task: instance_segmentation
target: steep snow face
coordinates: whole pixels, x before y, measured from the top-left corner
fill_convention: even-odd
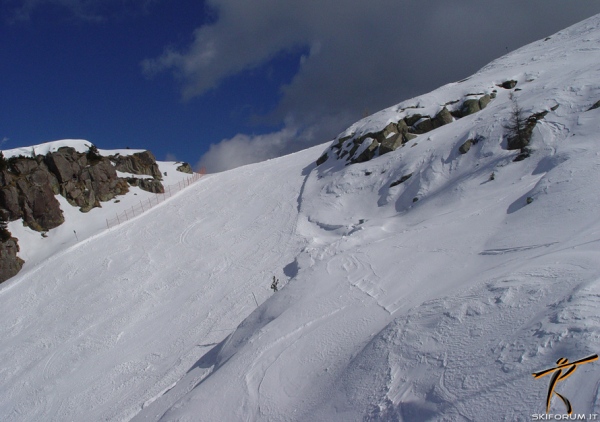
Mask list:
[[[7,421],[74,420],[129,420],[184,376],[200,358],[231,333],[242,320],[270,296],[269,281],[273,274],[284,280],[282,269],[292,262],[303,245],[296,235],[297,196],[303,181],[302,169],[317,157],[322,147],[288,158],[243,168],[217,176],[207,175],[177,195],[136,218],[61,250],[37,265],[29,267],[0,286],[0,306],[3,311],[0,328],[3,341],[0,350],[0,388],[4,393],[0,399],[0,420]],[[200,364],[187,385],[179,382],[171,395],[183,388],[185,392],[201,379],[205,368]],[[88,213],[90,224],[95,225],[94,214]],[[57,236],[50,230],[48,240]]]
[[[331,157],[308,174],[300,194],[297,233],[305,238],[306,246],[296,259],[298,271],[283,290],[257,310],[215,351],[213,373],[168,412],[160,420],[193,420],[193,415],[206,415],[207,420],[467,420],[529,420],[532,413],[544,413],[548,379],[534,380],[530,373],[553,366],[558,358],[578,359],[600,351],[598,318],[596,311],[599,265],[598,177],[600,152],[596,139],[600,110],[589,110],[599,99],[600,17],[595,17],[495,61],[470,78],[407,101],[358,122],[334,140],[376,132],[406,116],[409,107],[421,107],[424,114],[435,115],[444,105],[472,93],[497,93],[486,109],[414,138],[399,150],[357,165]],[[548,112],[536,125],[530,145],[532,156],[514,163],[519,151],[506,151],[506,126],[510,119],[514,98],[527,114]],[[597,412],[598,368],[591,363],[559,387],[579,414]],[[464,156],[457,150],[468,139],[481,138]],[[210,398],[236,397],[241,405],[232,407]],[[516,90],[497,86],[506,80],[517,80]],[[553,401],[552,412],[565,413],[562,402]]]
[[[552,367],[561,356],[573,361],[600,352],[600,321],[597,314],[600,284],[600,235],[598,174],[600,170],[600,109],[590,109],[600,98],[600,17],[595,17],[494,61],[472,77],[388,109],[355,124],[339,138],[376,132],[405,115],[406,107],[418,104],[433,113],[442,105],[466,95],[497,89],[496,98],[483,110],[416,137],[397,150],[363,163],[349,165],[332,157],[318,167],[315,162],[326,146],[204,178],[180,195],[128,223],[77,244],[0,286],[1,322],[0,375],[0,420],[56,420],[213,421],[262,420],[318,421],[531,420],[531,414],[544,413],[549,378],[533,379],[531,373]],[[570,400],[576,414],[598,414],[599,362],[582,365],[556,389]],[[505,127],[512,109],[511,93],[527,114],[548,111],[534,128],[529,158],[515,162],[518,151],[506,151]],[[482,139],[464,155],[457,150],[463,143],[477,135]],[[555,396],[551,412],[565,414],[564,403]],[[268,289],[273,275],[281,280],[278,293]],[[495,86],[512,78],[518,91]]]

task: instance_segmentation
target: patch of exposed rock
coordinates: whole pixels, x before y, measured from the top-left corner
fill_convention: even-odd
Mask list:
[[[126,179],[129,185],[139,187],[143,190],[153,193],[164,193],[164,187],[159,180],[146,178],[144,179],[131,177]]]
[[[86,212],[95,207],[101,207],[100,202],[108,201],[129,191],[129,185],[126,179],[118,177],[117,168],[129,173],[151,175],[152,179],[137,179],[132,183],[145,190],[156,193],[164,193],[160,171],[152,153],[148,151],[125,157],[101,157],[94,146],[90,146],[90,152],[81,153],[70,147],[61,147],[57,151],[34,157],[12,157],[7,160],[0,156],[0,214],[5,221],[12,221],[22,219],[25,225],[36,231],[45,232],[58,226],[64,222],[64,217],[56,195],[61,194],[71,205],[79,207],[80,211]],[[9,235],[0,238],[0,282],[15,275],[23,265],[23,260],[16,256],[19,250],[17,239]],[[112,158],[116,163],[117,167],[111,163]]]
[[[153,154],[149,151],[145,151],[124,156],[118,154],[114,156],[110,156],[109,159],[114,163],[116,170],[123,172],[139,175],[147,175],[152,177],[157,180],[162,180],[162,175]]]
[[[429,132],[454,121],[482,110],[495,98],[495,92],[490,93],[471,94],[461,100],[452,101],[443,106],[441,110],[433,116],[414,113],[407,115],[398,121],[389,123],[380,131],[363,134],[359,136],[353,135],[340,138],[331,146],[330,150],[322,155],[317,161],[317,165],[321,165],[333,155],[340,159],[346,160],[350,164],[365,162],[373,158],[393,151],[401,147],[409,141],[422,134]]]
[[[193,174],[193,172],[192,168],[189,163],[185,162],[184,162],[175,169],[180,172],[189,174]]]
[[[479,136],[474,137],[474,138],[466,140],[459,148],[459,153],[464,154],[465,154],[469,151],[472,146],[477,144],[478,143],[483,140],[483,138]]]
[[[55,197],[59,190],[60,185],[57,178],[49,169],[42,155],[35,159],[21,157],[8,159],[8,167],[0,172],[0,208],[4,210],[8,221],[23,219],[24,224],[37,231],[43,231],[56,227],[65,221],[58,201]]]
[[[58,181],[58,193],[65,197],[70,204],[79,207],[82,212],[86,212],[95,207],[99,207],[101,202],[109,201],[118,195],[128,193],[128,186],[125,180],[118,177],[115,168],[107,157],[96,156],[92,159],[88,158],[88,154],[79,153],[74,148],[62,147],[56,152],[47,154],[45,158],[48,168],[55,176]]]
[[[0,242],[0,283],[16,275],[21,269],[24,263],[22,259],[18,257],[19,247],[16,238],[12,237]]]

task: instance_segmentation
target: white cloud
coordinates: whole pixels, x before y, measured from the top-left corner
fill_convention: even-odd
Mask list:
[[[226,139],[216,144],[212,144],[208,152],[204,154],[196,166],[196,170],[203,167],[210,173],[218,172],[248,164],[266,160],[272,158],[285,154],[288,143],[294,139],[297,134],[295,130],[287,127],[279,131],[264,135],[251,135],[239,134],[230,139]]]
[[[550,34],[568,25],[600,11],[600,4],[584,0],[529,0],[482,1],[460,0],[445,2],[428,0],[417,2],[405,0],[349,0],[342,2],[330,0],[250,0],[242,2],[235,0],[209,0],[208,5],[216,10],[218,18],[214,23],[195,29],[192,43],[184,49],[167,49],[157,58],[145,60],[142,65],[147,74],[171,71],[180,83],[183,98],[190,99],[218,86],[224,78],[266,63],[278,53],[302,47],[309,51],[300,61],[299,71],[288,85],[282,87],[282,99],[273,116],[281,121],[293,119],[294,127],[286,125],[286,131],[260,136],[239,135],[223,142],[223,146],[213,145],[207,154],[225,162],[224,153],[232,154],[230,165],[249,162],[237,152],[245,148],[248,157],[271,157],[271,152],[251,152],[251,148],[273,143],[284,153],[308,145],[301,136],[310,133],[314,143],[323,142],[360,117],[365,109],[373,112],[444,84],[470,75],[491,60],[526,43]]]

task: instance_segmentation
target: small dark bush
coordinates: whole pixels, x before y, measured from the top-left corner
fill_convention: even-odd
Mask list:
[[[89,148],[86,154],[86,156],[89,162],[94,163],[100,161],[102,157],[99,152],[96,146],[92,144],[90,144]]]
[[[0,151],[0,171],[2,171],[7,170],[9,165],[8,161],[5,157],[2,151]]]

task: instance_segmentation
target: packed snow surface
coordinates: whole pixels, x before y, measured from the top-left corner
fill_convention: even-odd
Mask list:
[[[531,420],[533,414],[544,414],[549,377],[534,380],[532,373],[553,367],[561,356],[574,361],[600,352],[600,183],[600,109],[590,109],[600,97],[600,17],[595,17],[498,59],[468,79],[404,102],[356,123],[339,137],[376,131],[404,116],[408,107],[420,107],[433,116],[444,104],[470,95],[496,91],[496,98],[483,110],[415,138],[400,149],[364,163],[349,165],[332,157],[317,168],[315,161],[329,145],[203,178],[178,195],[133,220],[109,230],[98,229],[86,239],[55,249],[0,286],[0,389],[0,421],[318,421]],[[599,414],[600,362],[590,362],[556,385],[556,391],[570,400],[575,414]],[[547,111],[534,130],[530,157],[514,163],[518,151],[506,151],[506,128],[514,99],[529,114]],[[70,231],[97,224],[92,213],[82,219],[66,216]],[[457,149],[476,134],[483,139],[463,155]],[[563,402],[555,395],[550,413],[566,414]],[[510,79],[518,81],[517,91],[496,86]],[[280,291],[269,290],[273,275],[280,280]],[[413,175],[402,183],[389,187],[408,173]]]

